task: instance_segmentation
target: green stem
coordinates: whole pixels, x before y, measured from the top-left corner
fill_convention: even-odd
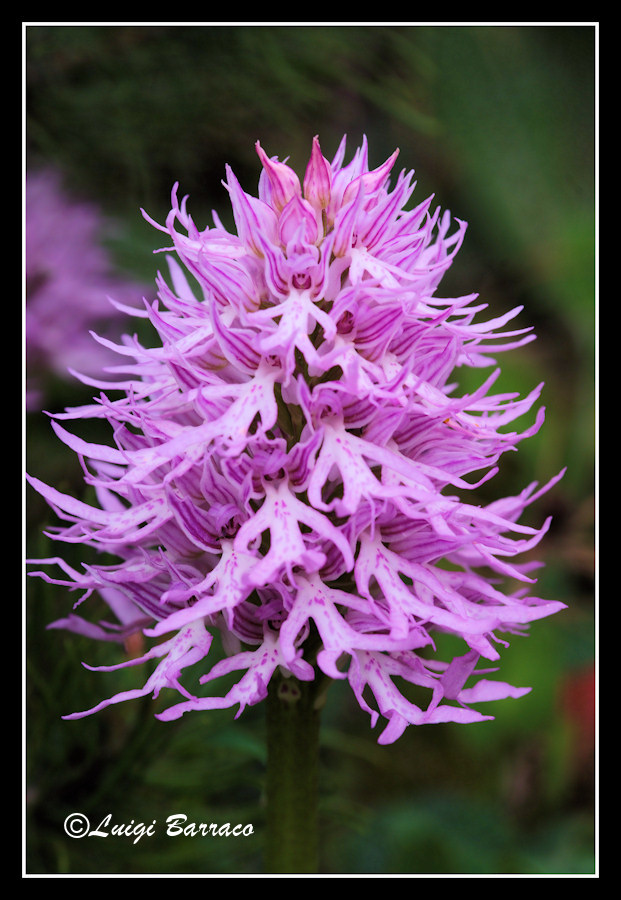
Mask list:
[[[270,682],[267,700],[267,757],[266,790],[267,807],[265,865],[266,872],[282,874],[312,874],[318,871],[318,827],[317,812],[319,729],[320,715],[317,702],[317,682],[301,682],[292,677],[288,678],[278,677]]]

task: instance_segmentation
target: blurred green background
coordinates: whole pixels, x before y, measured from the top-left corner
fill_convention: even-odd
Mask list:
[[[108,242],[120,271],[151,283],[163,259],[151,253],[167,241],[141,218],[140,207],[163,222],[175,180],[199,228],[211,224],[211,209],[231,224],[223,167],[229,162],[245,190],[255,194],[259,171],[255,141],[303,174],[315,133],[329,159],[346,132],[349,158],[366,133],[373,167],[399,146],[398,168],[417,170],[416,203],[434,192],[435,203],[470,223],[464,246],[437,293],[449,297],[477,291],[493,316],[523,303],[519,325],[533,325],[539,340],[498,358],[503,371],[500,389],[527,391],[543,380],[547,421],[542,431],[505,460],[480,502],[545,481],[567,464],[565,479],[528,512],[532,525],[553,514],[553,528],[534,556],[547,564],[539,579],[539,595],[568,603],[567,611],[534,625],[530,637],[513,639],[503,658],[501,678],[534,689],[524,699],[494,704],[495,722],[469,726],[440,725],[408,730],[396,744],[382,749],[346,685],[332,685],[323,720],[321,790],[321,871],[325,874],[588,874],[594,872],[594,642],[595,84],[597,31],[591,26],[263,26],[47,26],[25,27],[27,169],[57,166],[71,191],[99,205],[117,224]],[[264,754],[262,708],[249,709],[235,722],[232,711],[220,711],[164,725],[152,718],[154,701],[121,705],[84,720],[64,723],[59,717],[140,682],[143,672],[89,673],[79,665],[118,661],[118,648],[44,628],[48,622],[67,614],[76,596],[27,578],[27,873],[241,874],[261,872]],[[27,471],[77,496],[84,490],[78,461],[53,436],[46,415],[30,413],[27,419]],[[109,812],[113,822],[158,822],[155,837],[71,840],[63,833],[63,819],[78,810],[96,824]],[[174,812],[185,812],[189,821],[253,823],[251,838],[168,838],[160,825]],[[27,552],[35,557],[55,552],[40,531],[55,518],[30,489],[27,496]],[[82,387],[50,380],[47,409],[87,401]]]

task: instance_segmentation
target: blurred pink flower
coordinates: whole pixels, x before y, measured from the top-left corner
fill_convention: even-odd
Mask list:
[[[25,317],[28,409],[38,408],[45,393],[46,378],[51,373],[62,378],[69,378],[71,369],[90,375],[100,375],[104,366],[119,362],[116,353],[96,342],[90,333],[93,328],[109,338],[119,339],[126,317],[110,301],[110,296],[134,307],[142,303],[143,287],[117,273],[109,253],[103,244],[106,219],[94,205],[74,200],[63,188],[60,173],[49,170],[27,172],[25,198],[25,244],[26,300]]]

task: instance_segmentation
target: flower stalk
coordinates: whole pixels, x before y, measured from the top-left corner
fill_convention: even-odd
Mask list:
[[[318,780],[320,712],[317,701],[317,681],[305,682],[280,675],[270,681],[266,704],[267,746],[265,872],[271,874],[315,874],[318,870]]]

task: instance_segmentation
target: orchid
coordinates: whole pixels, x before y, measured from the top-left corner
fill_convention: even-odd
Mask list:
[[[237,233],[228,231],[214,212],[212,226],[199,229],[175,186],[166,223],[149,222],[167,236],[167,273],[157,276],[158,298],[126,313],[149,320],[160,340],[151,348],[128,336],[118,343],[98,336],[99,345],[118,354],[119,364],[86,381],[101,392],[93,403],[59,412],[52,421],[57,436],[79,456],[92,500],[78,500],[30,476],[29,481],[65,523],[47,532],[57,541],[80,544],[118,559],[104,564],[91,560],[78,571],[57,555],[39,561],[38,576],[81,594],[71,615],[54,625],[101,639],[121,641],[136,630],[156,642],[141,657],[118,663],[119,667],[159,661],[143,685],[66,716],[76,719],[135,696],[181,695],[156,714],[165,722],[192,711],[250,707],[264,700],[276,676],[297,685],[325,678],[345,680],[373,726],[383,719],[379,743],[395,742],[408,726],[442,722],[473,723],[492,718],[478,708],[487,701],[519,697],[531,689],[492,679],[509,636],[523,634],[531,623],[565,607],[534,595],[533,563],[515,559],[538,544],[551,524],[520,525],[522,513],[563,475],[483,506],[476,502],[476,489],[496,475],[502,455],[541,429],[543,410],[520,431],[512,424],[536,406],[542,385],[527,394],[495,393],[496,355],[532,341],[532,330],[512,325],[521,308],[483,322],[477,294],[442,300],[435,292],[463,242],[467,224],[432,206],[432,197],[410,207],[415,173],[402,171],[390,185],[398,151],[376,169],[370,169],[366,139],[345,164],[345,138],[329,163],[315,136],[304,177],[256,144],[261,167],[257,197],[246,193],[228,166],[225,182]],[[88,443],[59,423],[100,418],[110,422],[113,444]],[[75,612],[94,591],[104,597],[118,621],[92,624]],[[438,659],[434,637],[442,632],[458,637],[462,650],[452,659]],[[482,370],[479,389],[459,395],[459,367]],[[204,697],[184,679],[184,669],[197,664],[212,690]],[[425,689],[429,701],[418,706],[408,695],[408,684]],[[212,637],[220,633],[225,655],[211,662]],[[213,683],[231,674],[238,680],[219,693]]]

